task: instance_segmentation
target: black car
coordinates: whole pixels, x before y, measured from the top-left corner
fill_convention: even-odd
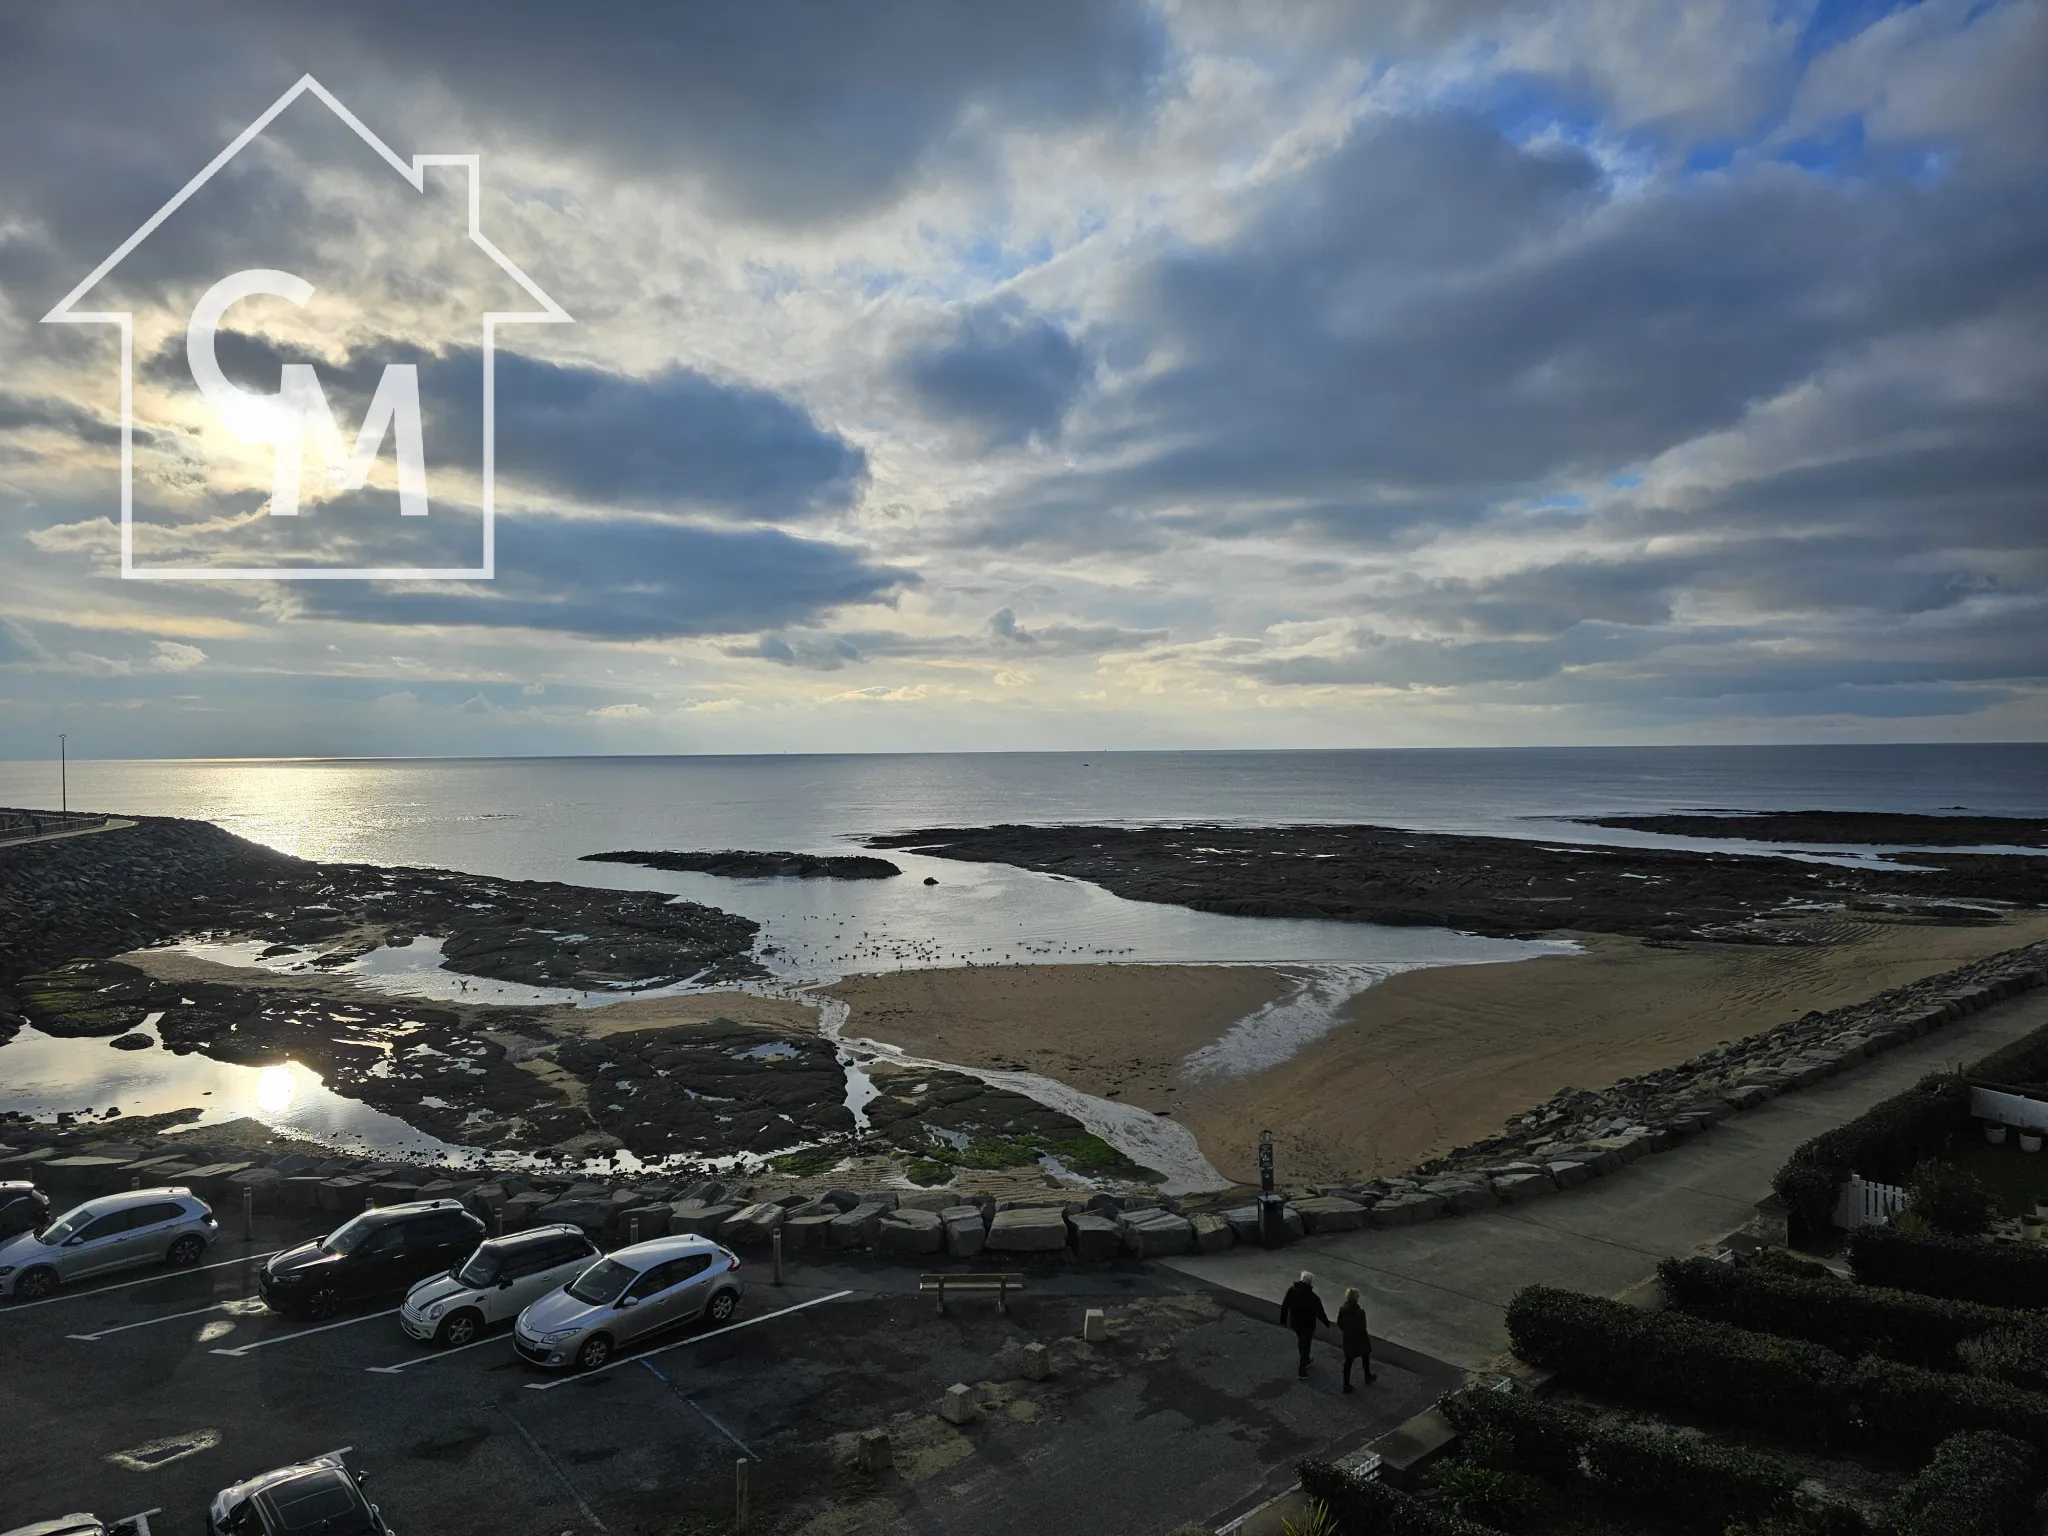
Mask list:
[[[392,1536],[379,1511],[363,1494],[363,1476],[347,1469],[338,1450],[292,1466],[261,1473],[223,1490],[214,1497],[208,1512],[208,1536]]]
[[[25,1181],[0,1181],[0,1242],[24,1232],[38,1230],[47,1224],[51,1207],[48,1197],[32,1183]]]
[[[485,1234],[485,1225],[454,1199],[406,1203],[368,1210],[321,1239],[274,1254],[259,1270],[258,1283],[263,1299],[274,1311],[319,1319],[334,1315],[350,1300],[401,1294],[420,1279],[454,1268],[472,1252]]]

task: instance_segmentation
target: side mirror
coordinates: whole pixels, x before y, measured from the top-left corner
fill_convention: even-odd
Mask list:
[[[631,1296],[625,1296],[616,1305],[617,1309],[622,1310],[639,1305],[639,1298]]]
[[[511,1288],[514,1282],[510,1276],[497,1280],[497,1288],[501,1290]]]
[[[84,1233],[80,1233],[68,1238],[63,1245],[68,1248],[82,1245],[86,1241]]]

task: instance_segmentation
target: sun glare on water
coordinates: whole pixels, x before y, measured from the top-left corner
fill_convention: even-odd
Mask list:
[[[290,1108],[296,1096],[297,1086],[289,1066],[279,1065],[263,1069],[256,1082],[255,1095],[258,1106],[264,1111],[275,1114],[282,1113]]]

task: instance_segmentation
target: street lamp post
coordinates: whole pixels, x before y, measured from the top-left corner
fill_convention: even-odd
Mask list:
[[[60,809],[62,814],[68,815],[68,751],[66,734],[60,733]]]
[[[1260,1245],[1268,1250],[1283,1246],[1286,1238],[1284,1201],[1275,1188],[1273,1133],[1269,1130],[1262,1130],[1259,1143],[1259,1164],[1261,1191],[1258,1202]]]

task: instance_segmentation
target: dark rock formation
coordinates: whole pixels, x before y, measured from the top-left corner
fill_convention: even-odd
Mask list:
[[[1934,898],[1995,900],[2033,905],[2048,901],[2048,859],[1995,855],[1915,854],[1909,867],[1848,868],[1779,858],[1676,850],[1554,845],[1532,840],[1459,836],[1370,826],[1230,827],[999,826],[968,829],[930,829],[873,838],[871,844],[971,862],[999,862],[1096,883],[1125,898],[1175,904],[1216,913],[1448,927],[1488,935],[1519,937],[1561,930],[1603,931],[1662,940],[1791,943],[1807,941],[1790,904],[1894,905],[1927,922],[1974,923],[1988,919],[1982,909],[1918,905]]]
[[[888,860],[867,856],[819,856],[789,852],[723,851],[615,851],[582,856],[584,861],[629,864],[663,870],[695,872],[734,878],[776,877],[854,879],[881,879],[901,875],[901,868]]]
[[[2048,819],[1949,814],[1933,815],[1806,810],[1762,813],[1682,813],[1574,818],[1586,824],[1700,838],[1739,839],[1777,843],[1810,842],[1834,844],[1928,847],[2004,846],[2048,848]]]

